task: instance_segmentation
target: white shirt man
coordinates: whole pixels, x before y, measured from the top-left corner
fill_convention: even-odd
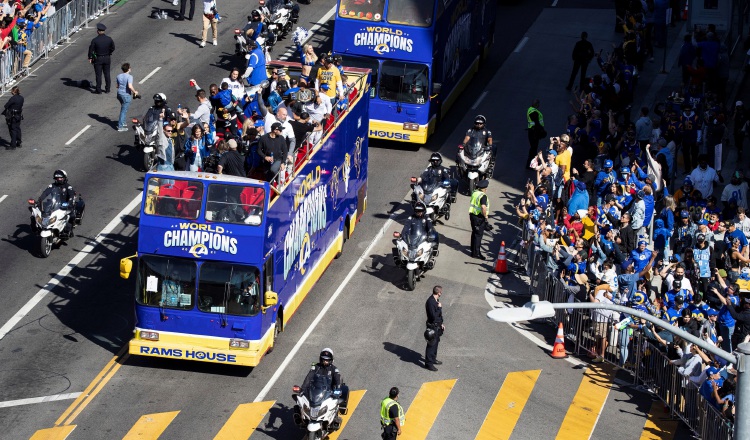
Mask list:
[[[274,115],[269,112],[264,119],[266,132],[270,132],[272,124],[278,121],[282,126],[282,135],[286,140],[288,144],[290,155],[295,151],[296,143],[294,132],[289,122],[291,120],[288,115],[288,112],[286,108],[278,108],[276,115]]]
[[[742,172],[736,171],[732,176],[729,184],[725,186],[721,196],[721,202],[727,202],[733,198],[735,199],[738,207],[743,207],[746,211],[748,208],[747,197],[748,183],[742,180]]]
[[[709,197],[713,192],[713,184],[719,182],[719,178],[717,172],[712,167],[708,166],[705,156],[700,156],[699,161],[699,166],[697,167],[691,172],[690,177],[696,190],[700,191],[703,198]]]
[[[737,215],[733,221],[735,224],[738,230],[742,231],[746,237],[746,238],[750,238],[750,218],[747,217],[745,208],[738,207],[737,211]]]
[[[304,110],[310,114],[311,119],[317,122],[322,123],[326,116],[332,112],[332,107],[330,99],[325,99],[327,95],[316,94],[316,97],[310,102],[304,105]]]

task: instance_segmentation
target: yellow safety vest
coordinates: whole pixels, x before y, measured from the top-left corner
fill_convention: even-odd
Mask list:
[[[485,194],[485,193],[478,189],[473,192],[471,199],[469,213],[475,215],[482,216],[481,199]],[[489,211],[489,199],[487,199],[486,206]]]
[[[389,416],[389,411],[392,405],[398,405],[399,415],[398,417],[401,425],[403,426],[405,422],[405,417],[404,413],[403,408],[398,402],[388,397],[381,401],[381,409],[380,413],[381,417],[381,422],[383,426],[387,426],[393,424],[393,420]]]
[[[529,107],[527,110],[527,118],[528,128],[532,128],[535,124],[533,120],[532,122],[531,115],[533,112],[537,112],[539,116],[538,115],[539,122],[542,127],[544,127],[543,115],[542,114],[537,108],[533,107]]]

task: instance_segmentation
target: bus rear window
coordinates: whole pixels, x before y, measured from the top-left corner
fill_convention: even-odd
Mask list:
[[[259,271],[255,267],[218,262],[206,262],[201,265],[198,296],[199,300],[198,304],[201,311],[212,313],[218,313],[232,315],[254,315],[260,310],[260,303]]]
[[[340,0],[339,13],[339,17],[373,21],[381,21],[383,16],[384,6],[384,0]]]
[[[428,27],[432,25],[435,1],[433,0],[389,0],[386,18],[388,23],[422,27]]]
[[[258,187],[218,184],[209,185],[206,209],[206,220],[210,222],[218,222],[249,225],[261,225],[265,198],[264,188]]]
[[[203,196],[203,183],[199,181],[193,181],[172,179],[161,177],[151,177],[148,182],[146,201],[144,208],[146,214],[187,219],[197,219],[200,213],[202,196]]]
[[[136,300],[140,304],[188,310],[193,308],[193,301],[195,290],[195,264],[190,261],[172,258],[149,256],[143,256],[139,261],[138,276],[136,292]]]
[[[379,87],[379,95],[380,99],[387,101],[422,104],[426,102],[428,98],[428,66],[424,64],[420,64],[391,61],[383,61],[381,69]]]

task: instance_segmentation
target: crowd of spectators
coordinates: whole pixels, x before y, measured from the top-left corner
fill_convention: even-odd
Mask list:
[[[620,22],[625,40],[609,54],[596,56],[601,72],[586,80],[584,87],[574,93],[573,112],[567,119],[566,125],[529,164],[536,177],[528,180],[521,202],[516,207],[529,255],[539,255],[547,271],[562,282],[576,300],[626,305],[661,319],[727,351],[750,338],[750,295],[739,288],[750,281],[750,219],[746,217],[748,184],[741,170],[731,170],[728,184],[721,173],[721,155],[731,144],[741,152],[748,119],[743,103],[737,102],[731,113],[725,109],[722,98],[726,84],[719,68],[719,57],[726,52],[712,28],[686,36],[681,59],[685,81],[655,112],[644,106],[633,121],[630,110],[639,74],[652,56],[641,2],[632,2],[637,11],[629,10]],[[640,331],[678,366],[686,387],[697,387],[704,398],[731,419],[733,411],[735,369],[725,361],[640,319],[597,309],[591,313],[591,328],[597,342],[590,353],[593,362],[602,362],[609,344],[618,346],[621,367],[633,360],[633,331]],[[734,124],[734,137],[725,127],[730,118]],[[610,333],[613,326],[620,332]]]

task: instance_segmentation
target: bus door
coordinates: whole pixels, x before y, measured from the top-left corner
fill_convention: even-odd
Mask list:
[[[263,284],[262,282],[263,292],[262,301],[265,301],[265,293],[269,291],[273,291],[279,294],[274,288],[274,256],[275,252],[271,251],[268,255],[263,267]],[[273,316],[273,307],[266,309],[262,316],[262,332],[265,332],[268,328],[272,327],[274,319]],[[265,302],[261,305],[265,306]]]

